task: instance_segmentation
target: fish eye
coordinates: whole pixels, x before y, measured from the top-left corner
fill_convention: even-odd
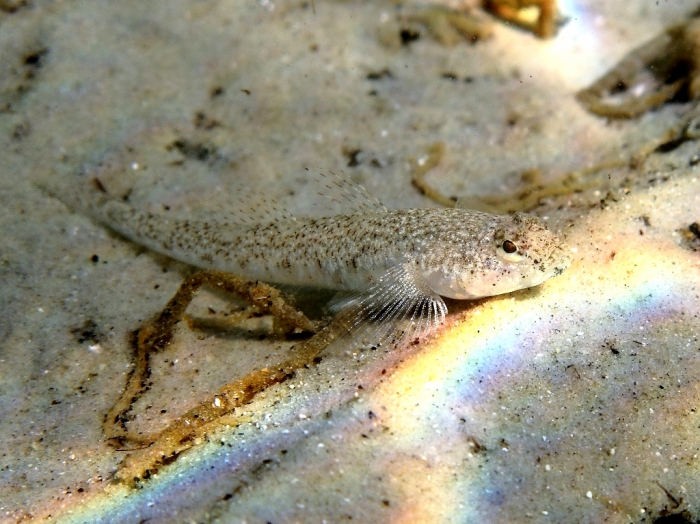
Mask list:
[[[502,244],[502,248],[505,253],[511,254],[516,252],[517,251],[517,247],[515,243],[509,240],[505,240]]]

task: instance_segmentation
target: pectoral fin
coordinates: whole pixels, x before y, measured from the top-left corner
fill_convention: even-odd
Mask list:
[[[434,328],[444,323],[447,310],[444,300],[426,285],[412,264],[408,262],[401,262],[390,269],[365,288],[354,292],[338,295],[330,304],[331,310],[347,319],[348,329],[353,336],[358,335],[370,345],[379,345],[388,341],[397,342],[425,335]]]

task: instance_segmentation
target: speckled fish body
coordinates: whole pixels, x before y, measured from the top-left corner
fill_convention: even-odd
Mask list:
[[[459,299],[470,299],[500,294],[537,285],[564,270],[570,263],[570,250],[538,219],[526,214],[498,215],[463,209],[366,210],[320,218],[274,220],[249,224],[232,221],[179,220],[163,215],[143,211],[96,191],[91,200],[83,200],[82,205],[90,215],[130,239],[161,253],[202,268],[222,270],[273,283],[322,287],[355,292],[340,307],[352,305],[373,313],[378,318],[405,319],[419,320],[429,326],[443,321],[447,309],[441,296]]]

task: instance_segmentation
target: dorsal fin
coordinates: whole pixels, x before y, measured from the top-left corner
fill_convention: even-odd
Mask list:
[[[267,196],[259,190],[246,187],[237,189],[236,193],[230,196],[230,201],[225,204],[218,202],[214,205],[209,206],[208,211],[216,212],[212,220],[216,222],[249,225],[260,223],[269,223],[277,221],[295,221],[294,216],[274,199]]]
[[[307,186],[302,186],[308,193],[304,195],[303,203],[308,202],[302,211],[291,212],[274,198],[260,190],[247,187],[229,188],[223,185],[214,188],[221,198],[214,195],[187,211],[173,209],[168,215],[173,218],[197,219],[220,225],[231,224],[246,226],[264,223],[295,221],[297,217],[316,217],[367,212],[384,212],[388,210],[360,184],[345,176],[332,172],[320,172],[309,177]],[[101,178],[94,176],[92,180],[92,187],[85,183],[85,190],[92,195],[100,194],[102,198],[119,199],[118,195],[111,195],[108,187]]]
[[[386,208],[361,185],[351,179],[333,172],[320,172],[309,177],[308,183],[302,188],[310,193],[304,194],[304,201],[310,201],[310,205],[304,211],[292,213],[274,199],[259,190],[246,187],[238,188],[225,199],[208,202],[194,214],[204,213],[208,221],[214,223],[248,225],[281,221],[294,221],[298,217],[320,217],[367,212],[387,212]],[[227,191],[223,186],[216,191]]]
[[[330,171],[328,173],[320,172],[314,177],[319,186],[317,193],[320,197],[324,197],[324,201],[315,204],[316,213],[326,211],[330,214],[348,214],[366,212],[387,212],[386,208],[377,198],[372,196],[366,188],[345,175],[345,173],[338,173]]]

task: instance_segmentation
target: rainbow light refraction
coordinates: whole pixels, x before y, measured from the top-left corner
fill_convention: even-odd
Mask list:
[[[688,485],[697,471],[694,465],[681,468],[671,457],[679,457],[697,441],[692,430],[695,418],[677,419],[679,408],[700,403],[700,363],[697,327],[700,260],[674,236],[663,233],[679,220],[667,212],[650,218],[662,232],[640,236],[634,211],[628,207],[618,215],[630,225],[614,232],[609,211],[584,219],[569,235],[568,242],[577,249],[575,262],[565,273],[538,288],[487,300],[452,314],[442,332],[412,350],[398,350],[360,366],[353,376],[364,388],[328,387],[292,392],[274,416],[289,423],[239,436],[235,430],[224,431],[210,442],[194,448],[135,491],[117,485],[69,509],[60,522],[166,521],[191,515],[191,507],[215,509],[221,521],[243,520],[283,522],[313,518],[330,522],[346,508],[359,520],[371,521],[380,509],[385,522],[470,521],[499,522],[585,514],[593,500],[598,517],[625,515],[643,503],[628,496],[648,478],[671,470]],[[679,442],[659,441],[659,434],[648,432],[658,425],[672,424]],[[269,474],[250,475],[265,459],[275,464]],[[245,489],[225,497],[244,477]],[[656,466],[647,460],[647,454],[654,461],[673,461]]]

